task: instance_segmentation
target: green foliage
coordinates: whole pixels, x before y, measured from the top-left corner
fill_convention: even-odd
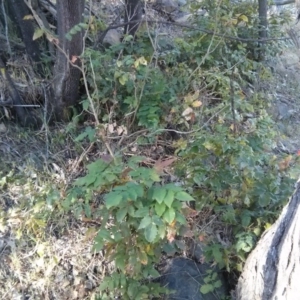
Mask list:
[[[125,36],[125,42],[102,51],[86,49],[83,59],[86,63],[87,81],[91,89],[90,96],[97,109],[97,117],[104,122],[121,121],[129,126],[135,125],[152,129],[171,125],[180,129],[194,129],[186,140],[181,139],[175,143],[176,153],[181,159],[177,166],[177,175],[192,193],[197,211],[205,207],[212,209],[224,227],[231,227],[230,245],[226,246],[216,243],[207,246],[206,258],[229,270],[240,270],[247,254],[254,246],[259,236],[276,218],[291,192],[292,182],[287,168],[282,168],[280,162],[288,158],[274,155],[274,125],[267,112],[267,101],[258,79],[267,80],[272,74],[258,61],[263,47],[255,40],[258,36],[258,23],[256,7],[247,3],[235,3],[227,1],[204,1],[190,5],[196,11],[205,5],[207,13],[199,18],[196,13],[193,21],[196,28],[205,28],[206,32],[187,28],[184,38],[176,38],[173,42],[162,41],[150,31],[140,33],[135,41]],[[115,262],[117,270],[112,280],[102,284],[101,291],[103,297],[109,293],[121,293],[123,299],[142,298],[149,292],[147,285],[139,290],[136,281],[143,282],[153,273],[153,264],[159,261],[161,249],[172,252],[174,248],[165,242],[174,238],[180,225],[185,221],[181,211],[181,201],[191,201],[192,197],[173,184],[159,185],[160,179],[155,170],[141,167],[138,159],[130,159],[127,164],[120,159],[115,159],[108,163],[101,160],[89,164],[87,174],[76,181],[62,205],[79,215],[83,213],[88,217],[101,217],[102,225],[95,239],[94,251],[105,250],[107,257]],[[202,293],[208,293],[219,285],[211,274],[202,288]],[[88,127],[76,140],[88,139],[93,143],[95,130]],[[96,194],[104,195],[98,210],[90,208]],[[277,26],[281,21],[270,22],[270,33],[274,36],[281,36]],[[83,98],[82,103],[84,110],[90,111],[90,102]],[[270,45],[265,54],[275,53],[279,47]],[[189,120],[183,113],[188,108],[193,110]],[[158,41],[159,47],[155,48],[153,40]],[[208,94],[212,95],[202,102]]]
[[[220,217],[225,226],[231,226],[233,231],[233,247],[226,250],[222,245],[220,249],[208,250],[207,255],[219,263],[221,267],[225,266],[230,270],[230,265],[236,262],[233,257],[243,257],[254,247],[257,237],[269,224],[274,222],[291,193],[293,180],[289,176],[286,168],[282,168],[281,161],[290,158],[278,157],[272,153],[273,141],[273,122],[263,110],[258,111],[250,102],[246,103],[240,99],[237,106],[239,110],[239,115],[235,117],[240,121],[234,125],[238,128],[235,133],[230,111],[223,110],[216,122],[196,132],[189,143],[185,144],[185,149],[181,148],[178,154],[182,159],[178,166],[178,172],[179,176],[186,179],[185,183],[194,190],[195,205],[198,211],[207,206],[212,208]],[[247,114],[250,110],[258,116],[245,124],[243,115]],[[226,90],[224,97],[228,96]]]
[[[150,128],[157,128],[165,121],[164,117],[165,113],[169,111],[171,102],[175,100],[177,95],[187,88],[189,70],[186,65],[178,65],[176,62],[176,67],[165,70],[157,66],[160,60],[165,64],[171,62],[175,62],[178,55],[178,51],[168,52],[168,55],[160,58],[155,56],[155,50],[151,45],[149,36],[143,34],[136,43],[124,44],[118,45],[107,49],[103,52],[87,49],[84,54],[84,59],[89,62],[87,65],[88,79],[88,83],[92,90],[91,96],[97,107],[102,107],[111,104],[114,110],[113,112],[115,119],[123,118],[126,114],[128,123],[136,122],[138,126]],[[106,123],[112,113],[99,109],[102,113],[98,116]],[[81,103],[85,105],[89,103],[85,100]],[[84,109],[89,110],[89,106],[85,106]],[[118,56],[117,60],[114,58]]]
[[[124,163],[118,158],[110,162],[106,162],[100,159],[87,166],[87,174],[83,177],[77,179],[63,204],[66,209],[72,208],[79,215],[84,214],[88,217],[101,217],[102,224],[95,238],[94,250],[98,252],[104,248],[107,258],[115,261],[116,273],[101,284],[100,290],[117,291],[122,294],[122,299],[146,299],[152,285],[145,284],[144,286],[137,282],[159,276],[153,265],[159,261],[161,249],[168,239],[173,239],[181,225],[185,223],[185,219],[181,212],[182,202],[194,199],[180,187],[170,184],[162,186],[158,184],[160,178],[155,170],[139,166],[143,158],[135,157]],[[91,207],[95,194],[100,192],[105,195],[99,207],[92,212]],[[83,203],[80,199],[85,199]]]
[[[208,270],[206,275],[204,279],[204,283],[201,287],[200,289],[201,293],[206,294],[212,292],[216,289],[220,288],[222,286],[222,282],[218,279],[218,275],[217,273],[212,271],[213,270]]]

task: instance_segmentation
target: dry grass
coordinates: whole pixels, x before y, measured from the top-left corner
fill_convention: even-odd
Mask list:
[[[45,141],[45,132],[27,132],[15,126],[6,128],[6,132],[0,134],[0,158],[2,167],[0,181],[0,201],[1,205],[0,218],[0,299],[91,299],[105,274],[110,266],[99,253],[95,256],[92,251],[93,238],[96,231],[96,225],[82,222],[65,213],[59,206],[51,206],[48,198],[51,188],[56,187],[61,191],[65,190],[72,179],[80,172],[80,168],[74,169],[70,168],[80,153],[76,153],[71,134],[60,143],[59,136],[63,134],[61,128],[52,129],[49,145]]]

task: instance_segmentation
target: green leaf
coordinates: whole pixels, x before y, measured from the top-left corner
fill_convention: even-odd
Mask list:
[[[171,207],[174,200],[174,192],[172,191],[168,191],[168,194],[166,198],[165,196],[164,203],[169,207]]]
[[[89,100],[85,100],[81,102],[83,110],[87,111],[89,108],[90,104]]]
[[[102,282],[99,287],[99,291],[101,291],[105,290],[108,286],[108,282],[109,281],[106,280],[102,281]]]
[[[158,235],[160,239],[164,239],[166,234],[166,226],[164,225],[162,225],[158,227]]]
[[[168,190],[166,195],[164,199],[164,203],[169,207],[171,207],[172,204],[174,200],[174,192],[172,190]]]
[[[186,218],[181,214],[177,212],[176,213],[176,222],[177,220],[180,224],[185,225],[186,223]]]
[[[206,285],[202,285],[200,289],[200,290],[202,294],[206,294],[213,291],[214,289],[213,285],[209,284],[204,284]]]
[[[34,41],[35,40],[43,36],[44,32],[44,30],[39,28],[35,30],[34,33],[32,40]]]
[[[124,256],[122,252],[121,254],[117,255],[114,259],[115,263],[117,268],[122,269],[120,270],[125,271],[126,261],[126,259],[125,254]]]
[[[156,203],[155,206],[155,210],[156,214],[160,217],[162,216],[166,208],[166,205],[163,203]]]
[[[151,224],[152,220],[150,216],[145,216],[141,221],[139,226],[138,229],[142,229],[146,227],[150,224]]]
[[[149,215],[149,208],[147,207],[142,207],[135,211],[134,216],[134,217],[139,218],[141,218]]]
[[[251,221],[251,216],[247,214],[243,214],[241,218],[242,220],[242,226],[244,227],[248,227]]]
[[[121,194],[114,192],[112,192],[108,194],[105,196],[106,204],[106,206],[109,210],[111,207],[115,207],[117,206],[121,203],[123,196]]]
[[[181,201],[194,201],[195,199],[187,193],[183,191],[179,191],[181,192],[177,192],[175,195],[175,198]]]
[[[100,230],[97,235],[95,239],[95,241],[100,241],[104,240],[113,241],[113,240],[109,231],[105,229],[100,229]]]
[[[65,36],[68,41],[71,41],[72,39],[72,35],[69,33],[68,32]]]
[[[215,287],[213,288],[219,288],[223,285],[222,284],[221,280],[216,280],[218,281],[214,282],[213,286]]]
[[[128,211],[128,207],[124,207],[120,209],[119,209],[117,213],[116,214],[116,218],[119,223],[124,219]]]
[[[153,191],[153,198],[160,204],[162,203],[167,193],[167,190],[163,188],[155,187]]]
[[[154,224],[152,224],[146,228],[145,231],[145,237],[148,242],[151,243],[154,241],[157,235],[157,226]]]
[[[154,267],[150,269],[148,273],[149,275],[155,278],[156,278],[160,276],[160,273],[155,269],[154,268]]]
[[[166,222],[170,224],[174,221],[175,217],[175,210],[172,208],[168,208],[166,212],[164,213],[163,218]]]
[[[130,283],[127,290],[128,295],[130,299],[135,299],[135,295],[138,291],[138,288],[135,281],[134,283]]]

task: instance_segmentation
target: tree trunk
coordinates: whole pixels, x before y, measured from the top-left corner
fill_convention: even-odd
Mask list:
[[[81,73],[79,69],[70,64],[70,59],[75,64],[79,66],[81,61],[75,57],[82,55],[83,45],[83,31],[78,32],[72,36],[71,42],[66,38],[66,34],[76,25],[82,22],[84,10],[84,0],[57,0],[57,23],[59,42],[59,46],[62,50],[58,50],[54,71],[53,89],[54,93],[54,101],[53,106],[55,118],[57,120],[67,120],[69,117],[69,107],[78,103],[79,97],[79,84]]]
[[[27,54],[31,60],[33,62],[37,64],[37,71],[41,76],[43,72],[40,62],[40,54],[39,45],[37,41],[33,41],[34,29],[34,25],[32,19],[25,17],[31,14],[28,8],[23,0],[8,0],[10,14],[14,20],[17,25],[19,30],[22,37],[23,42],[24,42]]]
[[[125,23],[131,22],[129,24],[125,25],[124,31],[126,35],[127,34],[134,36],[139,26],[140,21],[142,16],[142,10],[141,1],[139,0],[126,0],[125,3],[126,4],[125,11]]]
[[[268,34],[267,32],[268,24],[267,16],[268,6],[268,0],[259,0],[258,2],[259,8],[258,6],[259,18],[259,37],[260,39],[264,39],[267,38]],[[259,45],[260,48],[259,53],[259,60],[263,60],[264,56],[265,49],[265,41],[261,41]]]
[[[262,236],[256,247],[249,256],[247,260],[242,274],[239,279],[236,291],[237,295],[237,300],[292,300],[300,299],[300,206],[300,182],[298,181],[295,192],[281,214],[277,221]]]

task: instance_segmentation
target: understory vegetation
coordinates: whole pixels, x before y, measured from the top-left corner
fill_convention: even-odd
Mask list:
[[[70,36],[83,28],[87,29],[84,54],[80,57],[84,91],[79,106],[74,108],[73,119],[67,124],[45,125],[38,132],[17,127],[4,121],[7,131],[1,131],[0,147],[2,164],[0,180],[1,195],[0,232],[7,239],[0,270],[0,296],[11,293],[7,299],[27,294],[36,299],[51,299],[47,291],[59,299],[66,299],[63,293],[75,293],[78,299],[113,299],[119,295],[122,299],[152,299],[167,292],[154,280],[159,277],[158,266],[163,258],[185,253],[189,239],[202,243],[205,253],[205,261],[214,264],[229,273],[233,286],[246,259],[263,232],[274,222],[293,191],[299,161],[297,153],[287,154],[276,150],[278,133],[270,111],[272,104],[269,88],[275,80],[272,71],[265,62],[281,51],[284,42],[275,39],[263,44],[258,43],[256,8],[246,3],[233,5],[231,1],[223,1],[220,7],[216,1],[204,1],[207,13],[201,18],[195,15],[191,28],[181,28],[173,39],[157,34],[159,25],[143,23],[135,39],[126,35],[123,42],[105,49],[98,49],[89,45],[102,23],[92,18],[72,30]],[[284,33],[280,28],[287,18],[275,17],[270,19],[269,35],[279,39]],[[216,283],[208,280],[203,293],[213,290]],[[191,8],[196,12],[204,6],[195,5]],[[264,62],[258,61],[262,50],[265,58]]]

